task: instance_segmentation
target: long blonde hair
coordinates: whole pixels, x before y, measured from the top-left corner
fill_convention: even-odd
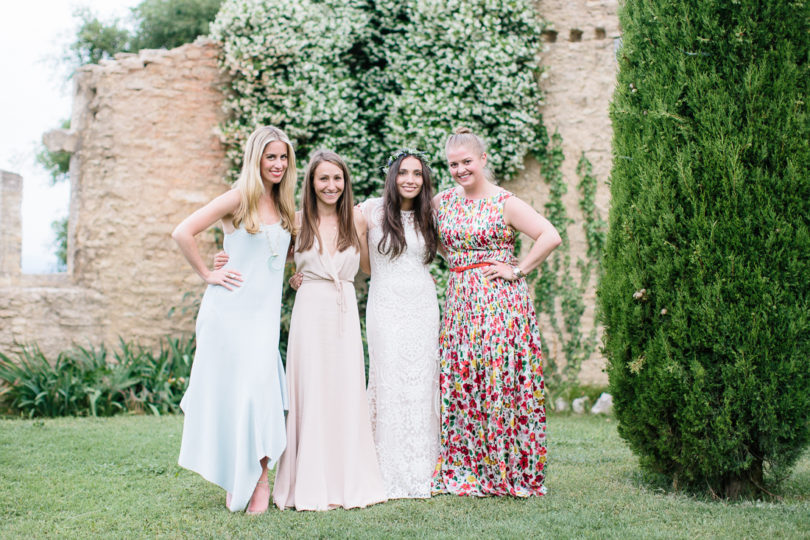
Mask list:
[[[350,247],[360,248],[360,241],[355,228],[353,216],[353,201],[351,179],[348,168],[344,160],[336,153],[328,150],[318,149],[312,155],[306,169],[302,192],[302,219],[299,235],[298,252],[303,252],[311,248],[316,237],[318,241],[319,253],[323,253],[323,245],[318,228],[319,220],[314,183],[315,170],[322,162],[330,162],[341,170],[344,180],[344,190],[337,202],[338,228],[337,249],[341,252]]]
[[[233,188],[239,190],[241,197],[240,204],[233,217],[234,228],[243,224],[246,231],[252,234],[258,233],[261,225],[259,209],[259,201],[264,192],[264,187],[261,176],[260,167],[262,156],[267,145],[275,141],[284,142],[287,148],[288,161],[286,170],[279,184],[274,184],[272,188],[273,201],[276,209],[280,216],[282,227],[294,236],[294,227],[295,205],[294,195],[296,178],[296,166],[294,150],[288,136],[280,129],[273,126],[262,126],[254,131],[246,142],[241,173]]]

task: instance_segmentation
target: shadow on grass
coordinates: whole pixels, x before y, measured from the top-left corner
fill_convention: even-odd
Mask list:
[[[721,502],[729,504],[780,503],[786,498],[799,501],[810,501],[810,450],[809,448],[798,461],[796,466],[787,478],[781,480],[766,476],[765,488],[769,493],[763,492],[755,499],[726,500],[715,497],[707,490],[701,490],[696,487],[688,487],[680,489],[674,489],[671,478],[663,474],[645,470],[638,467],[621,475],[622,481],[634,488],[651,494],[685,496],[701,502]]]

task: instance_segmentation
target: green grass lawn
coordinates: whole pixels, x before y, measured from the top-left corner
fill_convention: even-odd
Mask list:
[[[361,510],[313,513],[281,512],[274,508],[258,518],[225,510],[224,491],[176,465],[183,417],[123,416],[105,419],[0,420],[0,538],[87,537],[129,538],[136,537],[469,537],[512,538],[535,537],[558,538],[810,538],[810,452],[806,453],[791,477],[777,489],[783,501],[729,503],[669,492],[666,485],[638,471],[637,461],[616,434],[615,421],[599,417],[555,416],[549,418],[548,496],[523,500],[508,498],[475,499],[441,495],[430,500],[398,500]]]

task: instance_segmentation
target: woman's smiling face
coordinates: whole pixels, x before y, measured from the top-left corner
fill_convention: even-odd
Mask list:
[[[265,146],[260,163],[260,174],[263,182],[276,184],[280,183],[287,168],[288,164],[288,152],[286,143],[282,141],[272,141]]]
[[[318,201],[322,204],[329,206],[336,206],[344,190],[345,180],[341,168],[331,162],[323,161],[316,168],[313,177],[313,187]]]
[[[486,179],[485,171],[486,161],[486,153],[478,154],[472,149],[465,145],[460,145],[448,149],[446,154],[450,173],[453,179],[460,185],[466,188]]]
[[[396,179],[397,189],[400,196],[403,200],[411,201],[417,197],[422,190],[423,182],[423,174],[421,161],[415,157],[409,156],[402,160],[400,164]]]

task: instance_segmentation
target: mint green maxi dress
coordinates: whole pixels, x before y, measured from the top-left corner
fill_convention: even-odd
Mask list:
[[[183,467],[194,471],[232,494],[229,510],[240,511],[247,506],[261,473],[260,459],[268,457],[268,468],[272,468],[286,447],[284,411],[287,407],[286,380],[278,349],[284,264],[290,240],[290,234],[278,224],[264,225],[259,233],[251,234],[241,227],[225,236],[224,247],[230,258],[227,267],[239,271],[244,279],[242,286],[230,291],[221,286],[209,285],[202,299],[196,325],[197,346],[188,388],[181,402],[181,407],[185,415],[179,463]]]

